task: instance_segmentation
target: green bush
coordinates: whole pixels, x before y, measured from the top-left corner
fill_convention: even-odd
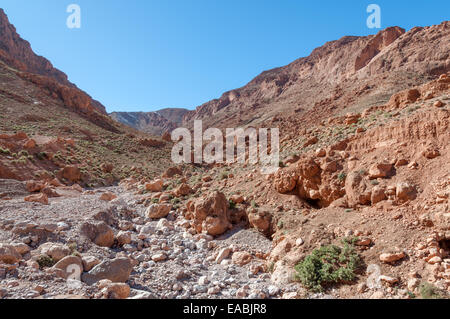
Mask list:
[[[333,245],[329,245],[316,249],[301,262],[295,266],[295,270],[297,271],[296,278],[298,280],[307,288],[316,292],[322,292],[325,285],[334,284],[345,282],[353,281],[356,276],[355,272],[361,264],[361,260],[353,246],[345,242],[343,248]]]
[[[229,209],[235,209],[236,207],[236,203],[230,199],[229,202]]]
[[[338,174],[338,179],[341,181],[345,181],[347,176],[346,174],[342,172],[343,173]]]
[[[428,283],[422,283],[419,287],[420,294],[422,299],[441,299],[444,297],[442,292],[439,289],[432,285]]]
[[[8,149],[3,149],[1,146],[0,149],[0,154],[11,155],[11,151]]]
[[[37,259],[37,264],[38,262],[39,266],[41,269],[51,267],[55,265],[56,263],[56,261],[52,258],[46,255],[42,255]]]

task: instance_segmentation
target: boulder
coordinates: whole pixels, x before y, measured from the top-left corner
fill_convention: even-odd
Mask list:
[[[39,248],[40,255],[41,254],[46,255],[50,257],[57,262],[59,261],[70,254],[71,252],[70,248],[63,244],[59,243],[56,243],[49,242],[42,244]]]
[[[163,218],[167,217],[172,208],[172,205],[168,204],[154,204],[150,206],[149,206],[145,214],[148,218],[155,219]]]
[[[131,262],[128,258],[122,257],[104,261],[97,265],[87,273],[82,274],[82,281],[89,285],[91,285],[103,279],[107,279],[113,282],[120,282],[124,283],[128,280],[133,268]]]
[[[230,214],[228,210],[229,203],[224,194],[220,192],[215,191],[195,204],[193,217],[194,226],[197,232],[200,233],[205,232],[210,235],[215,236],[222,234],[231,228],[230,218]]]
[[[369,169],[369,178],[372,179],[383,178],[387,178],[393,175],[394,173],[394,166],[393,164],[383,163],[373,164]]]
[[[400,260],[406,257],[405,253],[404,252],[400,252],[398,253],[384,253],[380,255],[380,261],[384,262],[385,263],[392,263]]]
[[[193,192],[193,191],[190,186],[185,183],[182,183],[176,190],[175,188],[174,194],[176,197],[180,197],[185,196]]]
[[[39,194],[31,195],[24,198],[25,201],[30,202],[40,203],[46,205],[48,205],[49,204],[48,197],[46,194],[42,193]]]
[[[145,188],[147,191],[154,192],[160,192],[163,190],[163,186],[164,184],[163,180],[159,179],[145,184]]]
[[[358,172],[351,172],[347,177],[345,183],[345,189],[347,197],[348,206],[353,207],[356,205],[365,205],[370,204],[372,192],[371,191],[369,182],[365,179],[363,175]]]
[[[64,278],[68,278],[69,275],[75,275],[73,276],[80,275],[83,271],[84,267],[83,266],[82,261],[79,257],[75,256],[66,256],[55,264],[53,268],[59,269],[63,271],[65,275]],[[75,277],[71,279],[75,279],[78,280],[79,279]]]
[[[79,168],[75,166],[67,166],[62,169],[62,177],[74,183],[80,181],[81,177],[81,172]]]
[[[129,297],[131,291],[130,286],[124,283],[109,283],[102,291],[102,292],[105,298],[110,299],[125,299]]]
[[[14,264],[21,260],[23,258],[22,257],[12,245],[2,243],[1,245],[0,243],[0,262],[8,264]]]
[[[114,232],[105,222],[101,221],[85,221],[80,227],[80,234],[86,237],[99,246],[104,247],[111,247],[114,243]]]
[[[416,187],[408,182],[402,182],[397,184],[396,191],[396,195],[398,200],[403,201],[407,201],[416,199],[417,193]]]
[[[253,258],[252,255],[247,252],[234,252],[232,256],[232,262],[237,265],[239,266],[243,266],[251,262],[252,258]]]

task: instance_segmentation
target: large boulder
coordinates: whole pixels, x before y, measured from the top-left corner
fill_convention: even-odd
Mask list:
[[[57,262],[67,256],[71,253],[71,251],[69,247],[63,244],[59,243],[48,242],[43,244],[39,247],[39,250],[40,254],[46,255],[50,257]]]
[[[62,270],[64,274],[64,278],[68,278],[70,275],[74,276],[81,275],[84,269],[83,264],[81,258],[80,258],[76,256],[66,256],[54,265],[53,268]],[[77,279],[75,280],[81,279],[76,277],[75,277],[71,279]]]
[[[111,260],[107,260],[97,265],[87,273],[82,274],[82,281],[89,285],[91,285],[101,280],[106,279],[110,280],[113,282],[123,283],[128,280],[133,268],[132,264],[129,258],[120,257],[122,258],[116,258]]]
[[[398,200],[402,201],[406,201],[413,200],[415,199],[417,195],[417,191],[415,186],[407,182],[402,182],[397,184],[396,191],[396,195]]]
[[[67,166],[62,169],[62,177],[74,183],[80,181],[81,179],[81,172],[79,168],[75,166]]]
[[[114,232],[105,222],[101,221],[85,221],[80,227],[80,231],[81,235],[85,236],[97,245],[103,247],[111,247],[114,243]]]
[[[160,192],[163,190],[163,186],[164,184],[163,180],[160,179],[147,183],[144,185],[146,190],[150,192]]]
[[[365,205],[370,204],[371,200],[371,187],[369,183],[360,172],[351,172],[347,177],[345,183],[345,189],[347,197],[348,206],[353,207],[356,205]]]
[[[20,255],[14,247],[14,246],[7,244],[0,244],[0,262],[2,262],[8,264],[12,264],[16,263],[23,258]]]
[[[163,218],[167,217],[171,210],[172,209],[172,205],[168,204],[154,204],[150,206],[149,206],[146,212],[146,215],[148,218],[155,219]]]
[[[395,173],[394,166],[393,164],[385,163],[379,163],[372,165],[369,169],[369,178],[372,179],[383,178],[387,178],[391,176]]]
[[[206,232],[208,234],[214,236],[221,235],[232,227],[230,220],[230,215],[228,209],[229,203],[223,193],[215,191],[199,202],[195,204],[194,211],[194,225],[198,233]]]

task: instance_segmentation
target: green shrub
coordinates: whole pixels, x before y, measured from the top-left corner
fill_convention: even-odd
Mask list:
[[[0,154],[11,155],[11,151],[8,149],[3,149],[1,146],[0,149]]]
[[[333,245],[323,246],[322,248],[316,249],[301,262],[295,266],[295,270],[297,271],[296,278],[298,280],[307,288],[316,292],[322,292],[325,285],[334,284],[345,282],[353,281],[356,276],[355,272],[361,264],[361,260],[359,256],[352,245],[345,242],[343,248]]]
[[[345,173],[341,172],[342,173],[338,174],[338,179],[341,181],[345,181],[347,176]]]
[[[230,199],[229,202],[229,209],[235,209],[236,207],[236,203]]]
[[[426,283],[422,283],[419,287],[419,291],[422,298],[423,299],[439,299],[443,298],[443,293],[437,288],[431,284],[424,282]]]
[[[54,266],[56,263],[56,261],[52,258],[46,255],[41,255],[37,260],[37,264],[38,262],[40,269],[47,268]]]

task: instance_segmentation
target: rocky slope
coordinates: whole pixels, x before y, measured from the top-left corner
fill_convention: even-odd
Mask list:
[[[275,117],[299,117],[309,110],[319,110],[325,112],[329,115],[356,110],[386,102],[392,94],[409,86],[423,83],[435,76],[450,70],[450,58],[447,45],[450,41],[450,21],[445,21],[439,25],[414,28],[407,32],[399,27],[388,28],[373,36],[361,37],[344,37],[339,40],[330,42],[312,52],[310,56],[298,60],[286,66],[263,72],[244,87],[224,93],[222,97],[199,106],[196,110],[188,113],[184,119],[184,125],[192,125],[193,120],[200,119],[204,121],[204,125],[222,128],[226,125],[248,125],[259,126]]]
[[[5,12],[0,7],[0,61],[2,61],[7,65],[19,71],[21,76],[37,84],[63,100],[67,105],[85,112],[91,113],[95,111],[106,115],[105,107],[99,102],[94,100],[84,92],[79,89],[72,83],[68,79],[66,74],[54,68],[50,61],[34,53],[29,43],[20,37],[14,26],[10,24]]]

